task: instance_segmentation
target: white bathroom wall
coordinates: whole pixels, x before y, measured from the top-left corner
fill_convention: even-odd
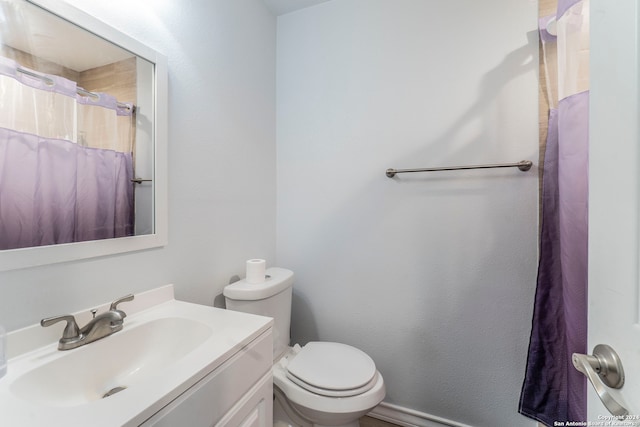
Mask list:
[[[332,340],[354,345],[371,354],[387,383],[387,402],[425,414],[476,427],[531,426],[535,424],[517,413],[518,399],[525,365],[536,277],[537,253],[537,167],[526,173],[513,169],[446,172],[385,177],[385,169],[510,162],[528,159],[537,162],[537,3],[529,0],[455,1],[415,0],[335,0],[278,17],[277,57],[277,144],[278,178],[277,263],[296,272],[292,333],[295,341]]]
[[[233,275],[243,274],[245,259],[258,257],[273,260],[275,256],[275,203],[276,187],[275,156],[275,42],[276,20],[261,0],[195,0],[187,2],[131,0],[112,0],[108,2],[89,0],[68,0],[73,4],[166,55],[169,69],[169,245],[164,248],[82,261],[0,273],[0,322],[10,330],[38,322],[42,317],[71,312],[133,292],[137,292],[169,283],[175,283],[178,298],[210,305]]]

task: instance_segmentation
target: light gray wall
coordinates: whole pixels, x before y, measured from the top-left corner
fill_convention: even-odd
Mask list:
[[[69,2],[166,55],[169,68],[169,244],[166,248],[89,260],[0,273],[0,322],[10,330],[38,322],[42,317],[71,312],[107,301],[130,292],[137,292],[169,283],[175,283],[178,298],[210,305],[233,275],[244,273],[244,260],[251,258],[275,259],[276,167],[275,154],[275,19],[261,0],[197,0],[186,2],[158,1],[152,2],[115,0],[107,2],[88,0],[69,0]]]
[[[525,363],[536,275],[537,239],[537,169],[524,173],[512,169],[406,175],[391,180],[385,176],[385,169],[537,160],[537,3],[515,1],[336,0],[278,17],[277,74],[278,219],[277,263],[296,272],[292,329],[294,341],[331,340],[355,345],[372,356],[387,382],[387,402],[478,427],[534,425],[516,412]]]
[[[88,12],[169,56],[169,206],[169,246],[163,249],[0,273],[0,320],[9,330],[35,323],[44,316],[74,311],[118,296],[173,282],[181,299],[209,304],[233,275],[243,273],[245,259],[259,257],[297,272],[293,331],[295,340],[328,339],[354,344],[372,355],[388,384],[388,402],[476,426],[529,425],[516,411],[527,343],[535,277],[537,235],[536,170],[525,175],[515,170],[446,173],[387,179],[384,169],[537,159],[536,43],[529,43],[525,33],[535,29],[535,1],[336,0],[278,18],[278,232],[276,240],[275,21],[260,0],[130,1],[68,0]]]

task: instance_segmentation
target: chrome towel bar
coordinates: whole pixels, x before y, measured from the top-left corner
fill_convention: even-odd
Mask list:
[[[438,171],[458,170],[475,169],[502,168],[509,167],[516,167],[522,172],[530,170],[533,164],[532,161],[523,160],[517,163],[495,164],[479,165],[457,166],[413,169],[395,169],[391,168],[386,170],[386,177],[392,178],[399,173],[427,172]]]

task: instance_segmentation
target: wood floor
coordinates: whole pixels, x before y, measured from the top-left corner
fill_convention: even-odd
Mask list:
[[[389,423],[378,419],[366,416],[360,419],[360,427],[399,427],[395,424]]]

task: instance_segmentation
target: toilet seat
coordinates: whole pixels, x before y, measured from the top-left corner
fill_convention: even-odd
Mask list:
[[[304,389],[320,395],[331,397],[349,397],[364,393],[372,388],[376,381],[376,370],[375,363],[367,354],[356,348],[345,344],[330,342],[310,342],[297,352],[296,356],[287,363],[287,378]]]
[[[288,401],[309,416],[309,411],[318,411],[322,413],[331,413],[335,414],[356,413],[360,411],[368,411],[381,402],[385,395],[385,387],[382,375],[375,368],[371,381],[358,388],[347,389],[347,393],[351,391],[351,396],[340,397],[335,395],[341,391],[312,386],[308,383],[291,380],[296,377],[288,372],[288,365],[294,361],[311,343],[302,348],[298,344],[291,348],[275,363],[272,369],[274,386],[282,392]],[[362,362],[370,357],[363,353],[367,357],[362,359],[356,357],[356,361]],[[314,354],[316,345],[312,344],[309,348]],[[321,343],[320,347],[329,347]],[[361,351],[356,349],[356,353]]]

